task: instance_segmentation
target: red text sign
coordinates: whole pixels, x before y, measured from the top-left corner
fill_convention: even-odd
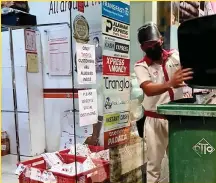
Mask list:
[[[104,132],[104,146],[106,149],[112,147],[113,147],[124,144],[128,143],[130,138],[130,127],[127,127],[119,129],[106,132]]]
[[[121,58],[107,56],[103,56],[103,74],[106,75],[123,76],[129,76],[130,74],[130,61],[129,59],[125,59]]]

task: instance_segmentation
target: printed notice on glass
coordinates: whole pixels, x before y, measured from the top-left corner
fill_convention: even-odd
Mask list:
[[[78,80],[78,84],[96,84],[96,70],[95,51],[95,47],[94,45],[84,44],[77,43],[76,46],[77,60],[76,58],[77,68],[78,77],[77,75]]]
[[[37,53],[28,53],[27,51],[26,55],[27,65],[27,71],[30,73],[37,73],[39,72],[38,59]]]
[[[61,76],[66,76],[71,75],[71,61],[70,44],[69,29],[67,28],[63,29],[57,30],[50,30],[47,32],[48,36],[48,57],[49,73],[50,75]]]
[[[25,29],[24,33],[25,39],[25,50],[29,52],[37,52],[36,45],[36,31],[29,29]]]
[[[96,89],[91,89],[87,90],[80,90],[78,91],[79,105],[79,118],[80,126],[85,126],[97,123],[98,119],[97,101],[97,93]]]

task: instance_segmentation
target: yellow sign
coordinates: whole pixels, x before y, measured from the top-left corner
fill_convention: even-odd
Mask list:
[[[27,72],[32,73],[38,73],[39,71],[38,61],[38,57],[36,53],[28,53],[26,54],[27,64]]]
[[[108,126],[112,126],[119,123],[120,119],[120,113],[117,113],[113,114],[106,114],[104,117],[104,125],[108,127]]]

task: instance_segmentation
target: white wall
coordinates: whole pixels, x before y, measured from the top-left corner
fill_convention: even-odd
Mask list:
[[[17,100],[18,120],[18,126],[20,146],[20,154],[27,156],[33,156],[44,152],[45,146],[45,136],[44,117],[43,98],[42,67],[41,62],[38,63],[39,67],[39,73],[27,73],[26,53],[25,46],[24,29],[12,30],[13,42],[14,61],[15,67],[15,79]],[[10,150],[12,154],[17,154],[16,144],[15,121],[14,117],[14,113],[13,94],[13,90],[11,72],[12,72],[11,65],[10,51],[9,38],[9,33],[10,32],[6,31],[2,33],[3,35],[3,50],[2,75],[3,79],[2,88],[3,92],[2,111],[2,129],[8,132],[10,143]],[[38,58],[42,55],[38,54]],[[37,45],[37,49],[40,47]]]

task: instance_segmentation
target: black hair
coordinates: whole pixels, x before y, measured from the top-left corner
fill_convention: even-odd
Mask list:
[[[98,37],[94,37],[93,40],[97,40],[99,44],[99,38]]]

